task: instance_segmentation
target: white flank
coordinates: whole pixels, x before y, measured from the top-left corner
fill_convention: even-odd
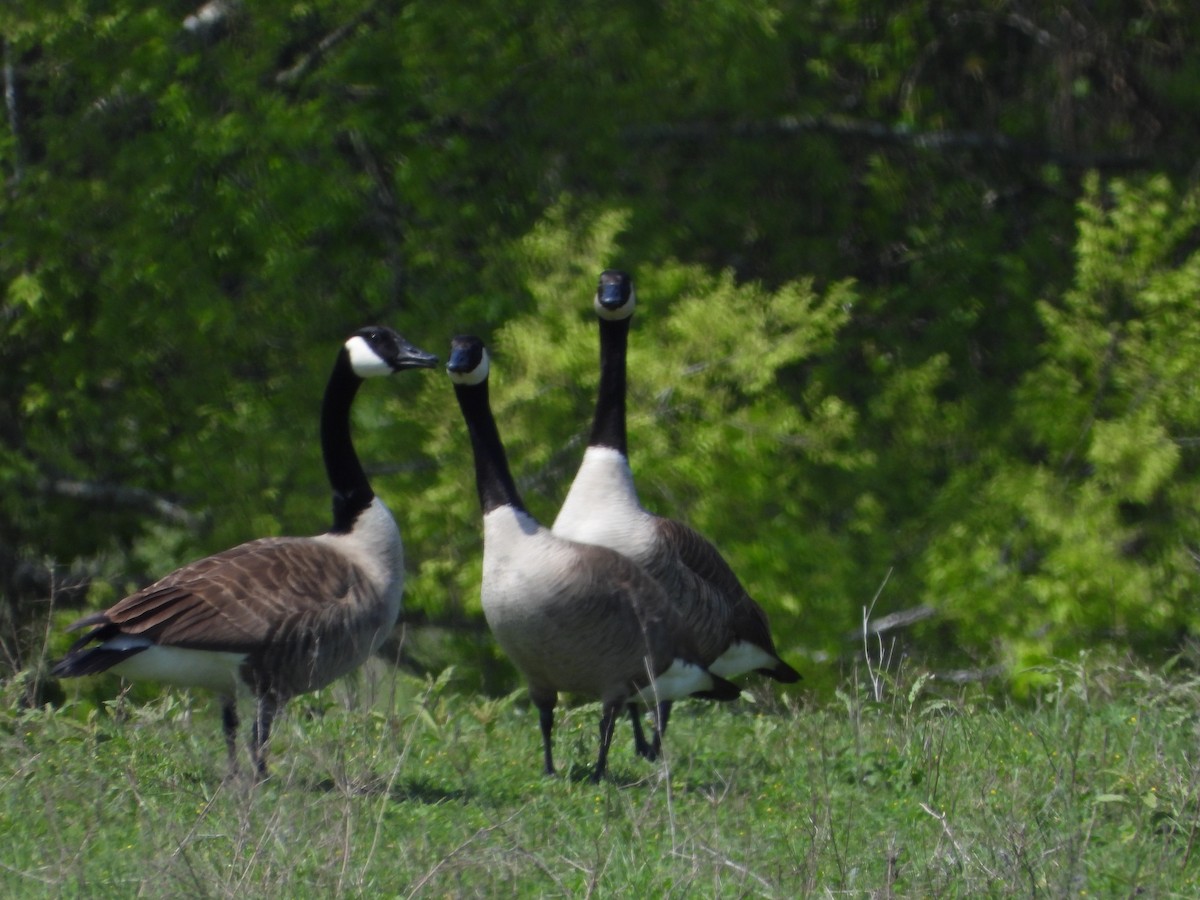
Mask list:
[[[728,678],[761,668],[774,668],[777,660],[761,648],[754,644],[742,641],[736,641],[716,660],[708,667],[711,672],[723,678]]]
[[[639,691],[638,698],[647,705],[654,705],[663,701],[674,700],[691,695],[696,692],[710,689],[713,685],[713,678],[706,670],[695,664],[676,659],[668,669],[661,674],[649,685]]]
[[[222,694],[233,693],[240,685],[239,669],[247,654],[218,651],[209,651],[150,645],[144,650],[112,668],[113,672],[131,680],[140,681],[152,681],[184,687],[203,687]],[[122,636],[106,642],[100,646],[115,649],[126,649],[137,644],[139,639]]]
[[[363,337],[356,335],[346,341],[345,346],[348,352],[351,366],[355,373],[361,378],[368,378],[388,375],[393,372],[392,367],[377,354]]]

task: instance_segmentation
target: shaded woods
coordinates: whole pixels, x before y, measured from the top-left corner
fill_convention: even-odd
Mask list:
[[[600,269],[619,265],[638,280],[639,310],[630,342],[630,448],[644,503],[708,533],[770,614],[784,656],[809,657],[808,679],[860,629],[865,606],[878,618],[909,611],[906,646],[946,667],[1010,671],[1096,643],[1166,653],[1195,631],[1196,554],[1200,553],[1198,197],[1194,186],[1200,61],[1194,15],[1155,4],[757,2],[576,4],[372,2],[48,3],[18,0],[0,9],[5,111],[0,147],[0,570],[7,665],[33,669],[66,620],[195,557],[262,534],[319,532],[329,517],[315,421],[331,340],[376,320],[434,347],[460,331],[481,333],[503,361],[494,397],[521,490],[539,518],[552,520],[583,450],[597,375],[591,292]],[[444,378],[365,396],[355,418],[361,456],[401,525],[409,558],[407,658],[415,666],[465,665],[493,690],[515,683],[478,629],[480,545],[466,448]]]

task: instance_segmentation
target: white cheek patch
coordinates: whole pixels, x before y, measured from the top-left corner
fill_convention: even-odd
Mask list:
[[[356,335],[348,340],[345,345],[353,371],[361,378],[377,377],[391,374],[393,370],[391,366],[379,356],[361,336]]]
[[[636,291],[631,287],[628,300],[617,309],[608,309],[599,302],[599,293],[598,291],[593,306],[599,318],[610,321],[619,321],[631,317],[635,311],[636,303]]]
[[[466,372],[448,371],[448,375],[452,383],[467,386],[478,385],[488,378],[490,367],[489,355],[485,348],[482,353],[481,362],[473,369]]]

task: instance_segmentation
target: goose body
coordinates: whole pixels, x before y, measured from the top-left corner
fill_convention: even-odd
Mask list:
[[[236,768],[237,697],[249,693],[258,701],[249,749],[258,776],[266,776],[265,746],[276,711],[292,697],[318,689],[357,668],[385,639],[400,613],[404,574],[403,548],[398,527],[386,505],[373,494],[350,440],[349,417],[352,401],[363,379],[415,367],[433,368],[437,360],[389,329],[369,326],[351,336],[340,351],[326,390],[321,419],[322,450],[333,494],[334,522],[329,532],[311,537],[276,537],[254,540],[186,565],[102,611],[80,619],[69,630],[88,629],[53,668],[55,676],[72,677],[110,671],[127,678],[212,690],[222,698],[223,722],[231,766]]]
[[[800,675],[777,654],[765,612],[750,596],[716,547],[689,525],[648,512],[639,500],[628,456],[626,425],[626,362],[628,333],[637,298],[631,281],[625,273],[610,270],[602,273],[594,304],[599,319],[601,376],[591,434],[581,465],[552,527],[555,534],[574,540],[608,547],[632,559],[660,583],[679,611],[698,647],[701,662],[724,679],[754,670],[782,682],[795,682]],[[637,747],[642,754],[653,758],[658,749],[645,743],[635,709],[630,709]],[[665,728],[669,705],[659,708],[659,733]]]
[[[484,551],[481,597],[485,618],[498,643],[524,677],[541,723],[545,772],[553,774],[552,740],[553,712],[560,691],[600,700],[603,707],[600,729],[600,749],[592,779],[603,777],[616,713],[634,698],[650,703],[691,695],[715,699],[734,699],[739,689],[700,666],[694,645],[661,586],[634,562],[609,548],[565,540],[538,523],[525,507],[513,482],[487,396],[488,354],[478,337],[458,337],[454,342],[448,368],[471,437],[483,520]]]

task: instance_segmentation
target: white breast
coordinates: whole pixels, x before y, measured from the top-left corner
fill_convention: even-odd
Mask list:
[[[594,446],[588,448],[553,526],[554,535],[583,543],[606,546],[634,559],[639,559],[653,547],[652,516],[640,505],[628,460],[623,453],[611,448]]]
[[[392,515],[386,506],[377,496],[360,515],[349,533],[320,535],[315,539],[329,544],[366,574],[367,578],[385,600],[386,608],[383,619],[390,627],[399,616],[404,578],[404,554],[399,530]],[[387,635],[381,632],[380,640]]]

